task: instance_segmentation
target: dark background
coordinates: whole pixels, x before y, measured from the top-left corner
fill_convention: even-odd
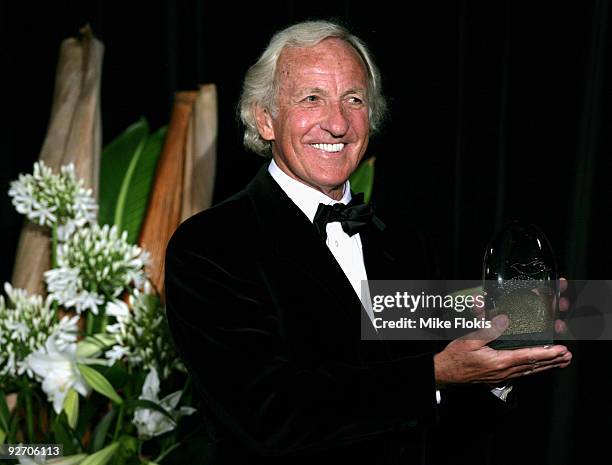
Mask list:
[[[241,148],[241,132],[234,115],[242,77],[275,31],[300,19],[339,19],[369,45],[380,66],[391,112],[382,134],[370,144],[369,154],[378,156],[374,197],[380,208],[399,211],[432,240],[444,275],[450,278],[479,277],[485,245],[496,229],[512,218],[536,223],[545,231],[557,255],[561,272],[570,279],[604,279],[610,276],[612,209],[610,120],[612,107],[610,76],[611,56],[608,1],[534,2],[493,1],[407,2],[401,6],[378,1],[366,7],[356,2],[254,2],[250,4],[190,0],[149,2],[64,0],[51,2],[0,1],[0,221],[0,281],[9,280],[22,219],[14,212],[7,194],[8,184],[19,172],[30,171],[42,144],[49,115],[58,48],[61,40],[76,33],[87,22],[105,45],[102,91],[103,143],[107,143],[144,114],[153,129],[168,123],[173,91],[193,89],[200,83],[215,82],[219,93],[218,171],[215,198],[217,202],[244,186],[263,160]],[[606,461],[612,429],[612,351],[609,343],[573,343],[575,361],[569,370],[527,381],[537,385],[522,396],[523,405],[531,408],[513,426],[521,431],[509,435],[502,455],[526,463],[526,446],[534,447],[539,463],[589,463],[603,453]],[[489,426],[473,433],[486,435]]]

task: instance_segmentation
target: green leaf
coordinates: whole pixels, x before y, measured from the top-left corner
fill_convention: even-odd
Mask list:
[[[176,425],[176,420],[162,407],[158,404],[152,401],[144,399],[130,399],[125,402],[126,406],[134,408],[141,408],[154,410],[159,412],[163,414],[168,418]]]
[[[85,380],[92,388],[94,390],[107,397],[120,405],[123,401],[119,396],[108,380],[98,371],[84,364],[77,364],[78,369]]]
[[[78,452],[79,445],[78,441],[74,436],[68,424],[67,416],[65,411],[62,411],[56,418],[53,427],[53,432],[55,440],[55,443],[63,445],[63,450],[64,454],[74,454]]]
[[[351,190],[356,193],[364,193],[364,202],[369,203],[372,194],[374,179],[374,171],[375,157],[371,157],[362,163],[353,173],[350,178]]]
[[[128,239],[129,243],[135,243],[138,239],[148,204],[155,176],[156,168],[165,138],[167,128],[163,127],[148,137],[139,157],[133,158],[134,166],[130,176],[129,182],[124,184],[126,189],[122,191],[118,200],[115,224],[120,224],[123,230],[128,231]]]
[[[9,439],[8,443],[12,443],[16,442],[17,433],[19,429],[19,418],[17,415],[13,415],[11,419],[9,427],[8,435]]]
[[[110,426],[116,414],[116,409],[111,409],[100,421],[95,428],[93,433],[91,445],[90,449],[92,453],[101,450],[103,446]]]
[[[68,424],[71,429],[75,430],[78,421],[79,411],[79,400],[78,393],[74,389],[70,389],[65,398],[63,406],[63,410],[66,412]]]
[[[4,433],[8,433],[10,429],[9,425],[10,419],[10,412],[6,400],[6,395],[4,391],[0,390],[0,428]]]
[[[99,333],[86,337],[77,343],[76,355],[80,358],[86,358],[93,357],[100,353],[103,350],[112,346],[117,340],[111,335],[104,333]]]
[[[112,366],[105,370],[104,374],[106,378],[116,390],[119,389],[129,389],[129,386],[133,379],[137,377],[141,373],[137,370],[133,373],[129,373],[125,367],[124,363],[120,361],[116,361]]]
[[[122,191],[126,189],[125,184],[130,182],[129,176],[130,166],[134,164],[134,159],[139,157],[145,144],[149,129],[146,120],[143,118],[131,126],[117,138],[104,148],[101,158],[99,190],[100,200],[98,218],[99,224],[114,224],[117,217],[118,201]]]
[[[86,457],[84,461],[80,462],[80,465],[106,465],[112,459],[116,452],[119,447],[119,442],[115,442],[101,450],[91,455]]]
[[[3,444],[6,437],[6,435],[4,431],[0,428],[0,444]]]
[[[46,465],[78,465],[82,463],[82,461],[88,456],[85,454],[80,454],[76,455],[67,456],[46,461]]]
[[[122,451],[121,452],[124,456],[128,457],[132,456],[138,452],[138,439],[132,436],[128,435],[122,435],[118,442],[120,442]]]

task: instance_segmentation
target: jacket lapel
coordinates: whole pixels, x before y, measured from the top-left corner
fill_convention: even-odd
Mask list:
[[[331,298],[335,299],[339,302],[338,308],[349,315],[361,309],[361,303],[349,281],[329,249],[317,233],[313,224],[291,200],[269,174],[266,162],[246,189],[252,199],[257,216],[260,222],[259,226],[265,233],[265,237],[269,238],[271,248],[280,260],[288,260],[295,266],[299,266],[321,287],[327,290]]]

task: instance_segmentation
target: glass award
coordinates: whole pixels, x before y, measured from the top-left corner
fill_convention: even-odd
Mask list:
[[[552,344],[554,333],[554,323],[559,296],[558,279],[556,261],[550,244],[543,232],[536,225],[512,222],[492,238],[485,253],[483,268],[483,286],[487,316],[490,319],[500,314],[506,314],[509,320],[509,326],[499,338],[488,345],[495,349],[503,349]]]

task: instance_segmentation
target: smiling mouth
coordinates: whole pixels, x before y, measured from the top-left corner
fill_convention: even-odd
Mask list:
[[[332,144],[322,144],[316,143],[318,144],[309,144],[313,147],[319,150],[321,150],[330,153],[334,153],[342,151],[346,144],[342,143]]]

